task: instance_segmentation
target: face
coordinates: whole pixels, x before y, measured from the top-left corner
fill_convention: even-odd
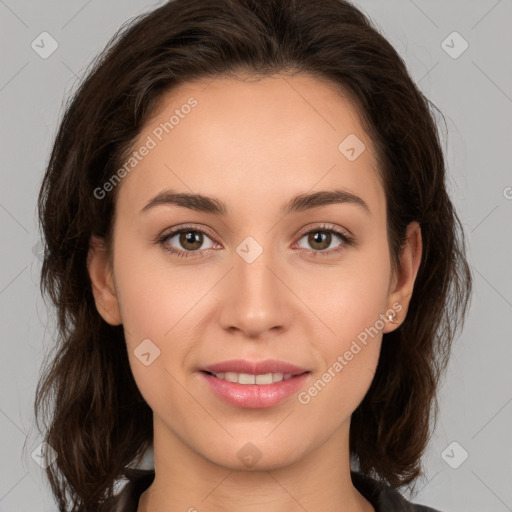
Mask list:
[[[137,153],[118,184],[113,247],[113,274],[98,246],[90,251],[89,268],[98,309],[107,323],[123,323],[131,368],[137,385],[154,414],[155,441],[182,448],[211,463],[230,468],[248,468],[246,455],[259,459],[258,468],[287,466],[312,453],[334,435],[348,436],[350,418],[368,390],[378,363],[382,334],[397,327],[384,316],[395,311],[400,319],[405,313],[417,267],[413,257],[405,261],[403,274],[392,271],[386,227],[386,200],[372,143],[364,131],[355,108],[329,85],[307,75],[275,76],[255,82],[219,78],[211,82],[184,84],[164,96],[155,115],[147,123],[132,148]],[[255,374],[273,373],[274,384],[242,384],[252,377],[225,375],[229,372]],[[283,366],[256,366],[252,364],[270,360],[297,367],[293,371]],[[222,367],[221,362],[244,360],[249,366]],[[193,200],[171,194],[197,194],[204,197]],[[202,370],[218,364],[215,377]],[[279,383],[281,373],[294,374]],[[231,385],[225,379],[242,381]]]

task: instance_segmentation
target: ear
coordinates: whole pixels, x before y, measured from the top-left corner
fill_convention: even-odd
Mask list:
[[[408,225],[405,244],[402,249],[399,258],[399,266],[393,273],[388,300],[389,308],[396,313],[395,321],[387,322],[383,332],[390,332],[396,329],[403,321],[406,317],[415,282],[422,256],[422,243],[421,228],[417,222],[413,222]]]
[[[104,320],[111,325],[120,325],[122,322],[118,300],[116,293],[112,272],[110,267],[109,256],[104,246],[103,239],[92,235],[90,240],[87,261],[87,266],[97,310]]]

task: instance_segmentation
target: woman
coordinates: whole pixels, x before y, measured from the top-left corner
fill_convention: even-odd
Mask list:
[[[435,423],[437,383],[448,361],[452,339],[467,310],[471,285],[460,222],[446,191],[444,159],[429,102],[413,83],[400,57],[360,11],[346,1],[277,0],[175,0],[136,20],[114,37],[70,102],[57,135],[39,197],[40,220],[46,244],[40,285],[58,308],[59,349],[37,389],[36,414],[55,396],[45,440],[58,455],[46,471],[60,510],[158,512],[181,510],[340,510],[350,512],[434,510],[406,501],[397,490],[422,476],[421,458]],[[144,454],[154,450],[154,470],[138,469]],[[114,492],[123,478],[130,482],[120,493]]]

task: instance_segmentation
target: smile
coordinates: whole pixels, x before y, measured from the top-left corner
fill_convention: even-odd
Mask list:
[[[293,375],[290,373],[271,373],[254,375],[254,374],[230,372],[220,372],[218,373],[206,372],[220,379],[233,383],[237,383],[245,385],[257,384],[258,385],[266,385],[290,379]]]

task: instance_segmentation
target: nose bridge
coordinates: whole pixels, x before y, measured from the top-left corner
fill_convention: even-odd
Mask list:
[[[286,322],[286,302],[290,299],[285,296],[286,288],[277,277],[279,265],[275,257],[275,252],[272,247],[261,244],[253,236],[247,236],[236,248],[236,254],[233,254],[233,271],[229,280],[228,288],[221,315],[221,321],[224,328],[232,329],[236,328],[244,332],[249,336],[256,336],[267,330],[283,326]],[[271,236],[267,236],[265,244],[270,244]]]

